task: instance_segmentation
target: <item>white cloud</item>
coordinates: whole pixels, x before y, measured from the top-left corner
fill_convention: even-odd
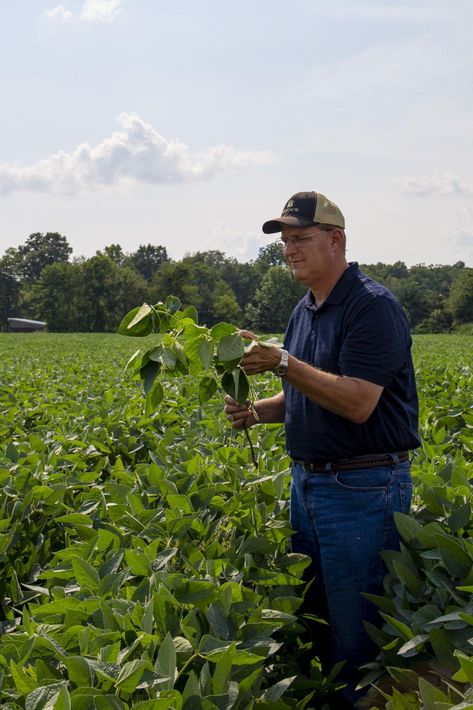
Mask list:
[[[436,170],[430,175],[426,175],[418,177],[412,177],[396,180],[395,183],[400,186],[404,193],[416,196],[455,196],[470,195],[473,191],[472,186],[466,183],[453,173]]]
[[[120,8],[120,0],[85,0],[84,4],[81,11],[81,18],[88,21],[95,22],[93,21],[102,22],[112,22]]]
[[[56,22],[60,22],[69,21],[73,19],[73,14],[62,5],[60,5],[52,9],[45,11],[46,17],[51,20]]]
[[[55,22],[61,22],[75,20],[80,20],[90,22],[109,23],[113,21],[121,9],[120,0],[84,0],[79,12],[75,14],[62,4],[54,8],[45,11],[45,15],[48,20]]]
[[[67,194],[128,181],[157,184],[176,183],[212,178],[215,174],[229,168],[239,168],[250,165],[267,164],[275,159],[268,151],[242,151],[227,145],[217,145],[198,152],[192,152],[186,144],[176,139],[167,139],[157,133],[153,127],[135,114],[122,113],[117,119],[121,129],[93,147],[85,142],[69,153],[60,151],[32,165],[23,167],[10,164],[0,164],[0,194],[21,190],[48,191]]]

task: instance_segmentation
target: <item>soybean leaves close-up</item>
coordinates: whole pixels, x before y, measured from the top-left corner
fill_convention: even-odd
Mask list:
[[[270,375],[253,378],[251,387],[239,364],[246,345],[233,325],[220,324],[211,329],[198,325],[197,313],[170,298],[166,303],[137,308],[125,317],[117,335],[0,334],[1,368],[0,391],[0,703],[4,708],[94,710],[139,708],[152,710],[322,708],[327,696],[338,687],[336,668],[325,674],[311,651],[311,638],[301,606],[305,588],[301,580],[308,559],[291,553],[288,506],[290,474],[282,426],[272,424],[252,431],[256,468],[244,432],[233,433],[222,411],[224,391],[243,402],[277,390],[278,380]],[[366,670],[364,683],[369,691],[365,707],[438,710],[473,707],[473,545],[472,541],[473,415],[472,338],[467,336],[416,336],[414,352],[420,397],[423,445],[413,459],[414,495],[412,515],[397,517],[403,543],[400,551],[388,553],[384,595],[372,600],[380,609],[380,627],[369,630],[379,647],[378,659]]]

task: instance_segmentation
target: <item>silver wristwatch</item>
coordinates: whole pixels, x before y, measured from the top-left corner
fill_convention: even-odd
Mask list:
[[[281,348],[281,357],[280,361],[278,365],[274,370],[275,374],[281,377],[285,376],[287,374],[288,366],[288,356],[289,354],[287,350]]]

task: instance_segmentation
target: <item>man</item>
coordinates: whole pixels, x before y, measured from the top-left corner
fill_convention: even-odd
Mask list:
[[[271,371],[282,377],[282,391],[275,396],[255,402],[258,422],[251,410],[227,396],[225,412],[236,430],[259,423],[285,422],[287,450],[292,460],[291,507],[292,550],[312,557],[309,576],[315,578],[305,607],[314,614],[329,616],[332,663],[346,661],[341,675],[347,686],[344,692],[346,707],[353,707],[358,695],[355,690],[359,675],[358,667],[372,659],[378,651],[366,633],[363,622],[379,623],[377,609],[362,593],[380,594],[386,570],[379,551],[398,547],[399,539],[393,519],[394,511],[408,512],[411,494],[409,451],[420,445],[417,429],[417,397],[410,349],[411,341],[408,323],[401,307],[390,291],[361,273],[356,262],[348,264],[345,255],[345,221],[339,207],[318,192],[297,193],[286,203],[281,217],[265,222],[262,230],[268,234],[280,232],[283,251],[294,278],[310,288],[291,315],[282,348],[253,345],[241,361],[247,375]]]

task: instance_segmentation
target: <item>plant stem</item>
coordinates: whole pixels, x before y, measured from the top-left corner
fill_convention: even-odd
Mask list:
[[[258,464],[255,453],[254,449],[248,430],[248,429],[245,425],[244,430],[245,434],[250,447],[252,461],[256,469],[258,469]]]

